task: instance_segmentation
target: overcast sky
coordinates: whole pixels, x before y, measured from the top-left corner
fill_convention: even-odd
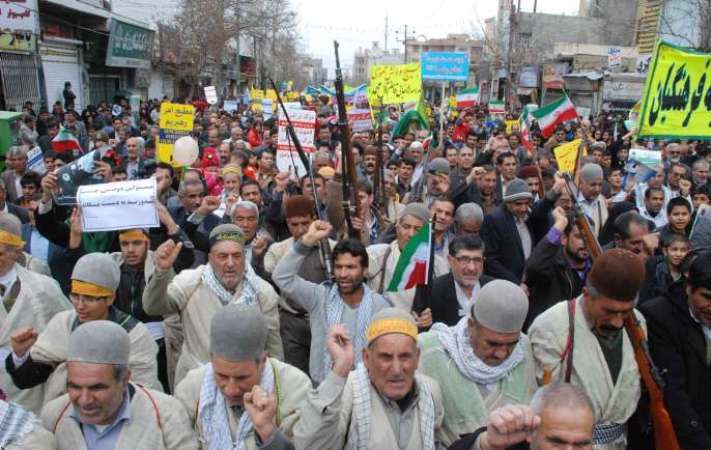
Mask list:
[[[408,25],[408,35],[423,36],[430,38],[444,37],[448,33],[472,33],[476,30],[482,31],[485,18],[496,16],[498,0],[434,0],[430,1],[418,0],[290,0],[298,14],[304,52],[323,59],[331,78],[335,64],[333,40],[339,40],[341,65],[344,69],[352,67],[354,51],[359,47],[369,48],[376,39],[383,46],[386,14],[389,19],[388,49],[397,46],[403,50],[404,25]],[[538,0],[537,12],[577,14],[579,0]],[[533,0],[521,0],[521,10],[532,11]]]

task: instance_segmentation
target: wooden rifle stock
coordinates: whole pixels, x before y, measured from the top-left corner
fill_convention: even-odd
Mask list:
[[[351,135],[350,128],[348,123],[342,74],[339,56],[339,45],[337,41],[334,41],[334,47],[336,63],[336,73],[335,86],[338,111],[338,125],[340,133],[341,145],[341,157],[344,161],[343,181],[344,189],[344,194],[349,193],[348,197],[344,196],[344,211],[346,215],[346,219],[349,224],[349,234],[351,238],[359,238],[350,221],[350,210],[352,206],[357,217],[362,217],[360,203],[360,199],[358,194],[357,177],[352,150]],[[349,192],[346,188],[346,184],[350,184]]]
[[[645,334],[633,311],[631,311],[625,316],[624,326],[634,350],[634,354],[642,381],[649,395],[650,403],[650,413],[654,431],[655,450],[681,450],[678,442],[671,418],[664,404],[662,388],[664,383],[660,373],[654,365],[649,351]],[[602,254],[602,250],[582,209],[577,201],[577,197],[569,187],[570,178],[566,176],[566,185],[574,202],[576,223],[593,260]]]

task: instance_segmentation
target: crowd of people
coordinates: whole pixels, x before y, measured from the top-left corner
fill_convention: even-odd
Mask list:
[[[146,101],[134,112],[126,100],[90,106],[80,113],[56,103],[51,112],[26,104],[18,128],[20,141],[8,150],[0,183],[0,342],[5,369],[0,372],[0,447],[11,449],[409,449],[653,449],[650,407],[624,321],[631,313],[645,328],[653,361],[663,374],[664,402],[683,450],[711,450],[711,393],[704,387],[711,374],[711,257],[704,243],[690,235],[697,213],[711,198],[708,181],[711,146],[700,141],[640,142],[616,115],[604,113],[562,124],[547,138],[535,125],[529,137],[505,126],[514,115],[496,116],[479,107],[432,114],[430,130],[396,126],[403,113],[391,107],[382,123],[382,146],[376,131],[354,133],[350,145],[342,144],[330,97],[301,102],[317,113],[310,178],[276,167],[277,122],[245,104],[230,112],[196,101],[193,136],[200,146],[199,158],[188,168],[156,160],[160,100]],[[60,167],[97,148],[102,155],[94,170],[105,182],[156,178],[159,228],[83,232],[80,208],[56,203]],[[388,288],[400,273],[408,242],[431,220],[434,251],[429,285],[393,291]],[[660,152],[662,162],[645,178],[629,171],[629,150],[638,146]],[[558,171],[554,148],[578,138],[584,143],[575,174]],[[81,148],[55,153],[52,142],[62,128],[73,134]],[[357,183],[343,173],[343,148],[351,148]],[[604,251],[595,258],[586,241],[581,216]],[[27,154],[33,148],[42,149],[44,170],[29,169]]]

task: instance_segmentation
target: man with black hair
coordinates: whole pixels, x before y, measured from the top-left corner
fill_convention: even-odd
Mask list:
[[[332,267],[334,279],[332,283],[318,284],[306,280],[298,275],[301,267],[310,249],[329,236],[333,225],[324,221],[316,220],[310,224],[308,231],[298,240],[275,267],[272,274],[272,279],[284,295],[292,299],[310,314],[311,342],[309,368],[310,376],[314,382],[322,382],[330,371],[332,362],[326,350],[327,334],[330,328],[339,324],[344,325],[354,345],[356,361],[360,363],[361,353],[366,344],[365,334],[372,317],[378,311],[391,305],[379,294],[370,289],[365,282],[369,263],[368,253],[362,243],[355,239],[348,239],[337,244],[332,251]]]
[[[708,388],[708,381],[711,376],[711,253],[698,256],[692,263],[686,281],[685,295],[665,295],[646,302],[640,308],[647,321],[649,333],[649,343],[652,356],[658,367],[665,374],[664,400],[672,420],[680,446],[686,450],[703,450],[711,448],[711,392]]]
[[[665,199],[664,192],[661,187],[654,187],[650,186],[645,190],[644,197],[644,207],[640,209],[640,214],[650,221],[654,223],[655,229],[659,229],[663,227],[667,224],[667,218],[665,210],[664,212]]]

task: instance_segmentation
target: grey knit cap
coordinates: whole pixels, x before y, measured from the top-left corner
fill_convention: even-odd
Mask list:
[[[105,320],[97,320],[83,323],[74,330],[69,338],[67,357],[67,362],[76,362],[118,365],[128,365],[130,350],[130,339],[126,330],[116,323]]]
[[[479,324],[493,331],[500,333],[512,333],[521,331],[528,311],[529,304],[527,296],[519,286],[507,280],[498,279],[489,282],[481,288],[479,295],[473,308],[473,316]]]
[[[439,157],[433,159],[429,162],[428,169],[428,173],[431,174],[450,175],[450,167],[448,162],[446,159]]]
[[[510,182],[506,188],[505,193],[503,197],[503,202],[512,202],[517,201],[523,199],[532,199],[533,197],[529,185],[523,180],[519,178],[515,178]]]
[[[75,265],[72,274],[71,279],[88,283],[102,287],[113,292],[118,288],[121,275],[118,263],[109,255],[105,253],[94,252],[85,255],[80,258]]]
[[[209,348],[210,354],[232,362],[256,360],[263,356],[266,348],[268,329],[263,315],[256,307],[243,304],[227,304],[211,319]]]

